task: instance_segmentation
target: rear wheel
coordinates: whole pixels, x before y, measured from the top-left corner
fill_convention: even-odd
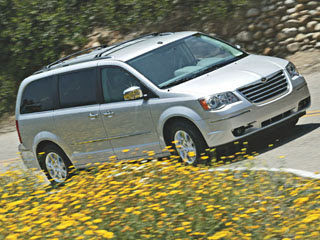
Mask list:
[[[47,177],[53,184],[57,184],[65,182],[71,175],[70,170],[70,168],[72,165],[70,161],[66,155],[61,149],[54,145],[49,145],[44,148],[44,154],[42,159],[41,160],[41,165]]]
[[[175,149],[177,153],[181,160],[187,164],[193,165],[197,165],[200,161],[201,157],[205,152],[208,147],[203,137],[197,128],[191,124],[187,122],[175,122],[170,129],[170,142]]]

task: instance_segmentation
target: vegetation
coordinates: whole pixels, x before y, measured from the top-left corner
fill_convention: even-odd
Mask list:
[[[258,171],[216,171],[212,168],[185,166],[172,160],[154,161],[143,163],[116,163],[98,164],[89,171],[83,171],[58,188],[47,185],[38,177],[27,171],[13,171],[0,174],[0,239],[178,239],[320,239],[320,181],[302,178],[286,173]],[[0,47],[2,51],[0,58],[0,115],[7,111],[13,111],[16,91],[21,80],[43,66],[57,59],[62,55],[72,52],[74,47],[81,48],[86,44],[88,34],[96,27],[104,27],[115,30],[122,34],[142,29],[147,25],[154,26],[174,18],[177,13],[183,13],[186,26],[190,23],[200,25],[207,21],[222,21],[238,7],[245,6],[250,0],[138,0],[85,0],[50,0],[46,1],[0,0]]]
[[[246,4],[248,0],[203,0],[199,1],[189,0],[107,0],[50,0],[46,1],[38,0],[29,1],[23,0],[0,0],[0,47],[1,51],[0,60],[0,117],[4,112],[13,110],[18,86],[22,80],[43,66],[58,59],[62,55],[72,52],[74,48],[82,48],[88,41],[86,36],[97,27],[103,27],[114,30],[124,34],[145,29],[145,26],[151,26],[155,30],[161,25],[165,26],[161,30],[173,31],[171,24],[165,24],[169,18],[174,20],[177,13],[184,12],[183,23],[178,19],[176,25],[188,26],[192,23],[197,23],[199,27],[208,20],[216,21],[223,20],[226,16],[230,15],[235,8]]]
[[[71,179],[64,185],[56,189],[39,183],[39,179],[28,172],[13,171],[0,176],[0,239],[143,239],[256,239],[280,239],[284,240],[295,239],[320,239],[320,181],[301,178],[287,173],[259,171],[218,171],[205,167],[194,167],[168,161],[154,161],[144,163],[109,163],[92,167],[90,171],[83,171]]]

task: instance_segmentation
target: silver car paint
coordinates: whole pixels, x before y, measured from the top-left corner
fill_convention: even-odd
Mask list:
[[[168,43],[193,34],[195,32],[184,32],[176,34],[153,38],[127,47],[112,54],[113,58],[82,63],[55,69],[29,77],[23,81],[18,92],[16,108],[16,117],[19,122],[22,143],[19,148],[27,166],[39,168],[36,158],[36,148],[41,141],[52,141],[62,148],[76,167],[82,167],[91,162],[108,161],[109,157],[116,155],[119,159],[138,158],[153,155],[157,157],[164,156],[169,153],[161,151],[166,146],[163,134],[165,123],[173,117],[179,117],[187,119],[195,124],[201,132],[209,146],[213,147],[239,139],[231,134],[232,129],[251,123],[254,127],[244,136],[263,130],[260,123],[289,110],[293,111],[292,117],[299,113],[297,107],[298,102],[310,95],[303,76],[298,76],[291,79],[284,69],[289,62],[279,58],[251,55],[237,61],[219,69],[168,89],[160,89],[133,68],[123,61],[127,60]],[[70,108],[30,114],[20,114],[20,102],[22,93],[25,86],[32,81],[48,76],[85,68],[105,66],[118,66],[125,69],[136,77],[160,98],[143,99],[105,104]],[[236,89],[259,80],[281,69],[285,72],[289,85],[288,92],[266,103],[258,105],[251,103],[237,92]],[[199,98],[226,91],[232,91],[241,100],[217,111],[204,111],[198,102]],[[108,111],[113,112],[112,116],[105,116]],[[97,114],[93,118],[88,115]],[[266,126],[269,127],[280,122]]]

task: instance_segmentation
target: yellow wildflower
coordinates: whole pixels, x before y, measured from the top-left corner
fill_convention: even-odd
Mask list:
[[[8,235],[5,239],[6,240],[17,240],[19,236],[18,234],[12,234]]]
[[[93,235],[95,233],[91,230],[88,230],[83,233],[86,235]]]
[[[105,230],[96,230],[96,233],[104,238],[109,239],[113,238],[114,234],[111,232],[109,232]]]
[[[320,214],[313,214],[309,215],[304,219],[302,221],[303,223],[307,223],[320,219]]]
[[[218,240],[223,238],[227,236],[228,236],[229,233],[226,231],[221,231],[216,233],[212,236],[207,238],[210,240]]]
[[[184,230],[184,227],[178,227],[173,230],[178,231]]]
[[[102,219],[97,219],[93,220],[93,223],[99,223],[103,221]]]
[[[73,226],[74,222],[75,221],[67,221],[63,222],[56,227],[57,229],[62,230],[67,228],[71,226]]]

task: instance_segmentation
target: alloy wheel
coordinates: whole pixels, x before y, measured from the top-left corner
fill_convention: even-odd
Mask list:
[[[48,153],[45,159],[45,162],[48,173],[52,179],[56,182],[60,183],[65,181],[67,177],[67,172],[68,174],[67,168],[63,160],[57,153],[51,152],[49,153]]]
[[[174,138],[174,143],[176,147],[176,149],[181,159],[185,162],[189,164],[193,164],[196,160],[197,156],[196,147],[194,142],[191,137],[187,132],[182,130],[179,130],[175,133]]]

